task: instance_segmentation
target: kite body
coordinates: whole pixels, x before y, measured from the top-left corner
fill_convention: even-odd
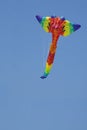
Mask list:
[[[43,29],[47,32],[52,33],[52,42],[50,46],[49,53],[47,58],[46,65],[44,73],[41,77],[43,79],[47,77],[50,72],[50,71],[52,67],[56,51],[57,45],[57,43],[59,36],[63,35],[61,36],[67,36],[71,34],[75,31],[79,29],[81,26],[78,24],[73,24],[69,21],[64,19],[66,18],[62,17],[63,18],[53,16],[49,17],[42,17],[37,15],[36,17],[38,21],[41,25]]]

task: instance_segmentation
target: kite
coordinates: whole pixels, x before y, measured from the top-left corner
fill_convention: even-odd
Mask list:
[[[63,17],[58,17],[54,16],[48,17],[42,17],[38,15],[36,15],[36,18],[41,25],[43,29],[47,32],[52,33],[52,40],[49,51],[46,63],[46,65],[44,73],[40,78],[44,79],[45,78],[48,76],[51,70],[53,64],[56,51],[57,46],[57,42],[60,36],[67,36],[71,34],[75,31],[79,29],[79,28],[82,26],[78,24],[74,24],[67,20]]]

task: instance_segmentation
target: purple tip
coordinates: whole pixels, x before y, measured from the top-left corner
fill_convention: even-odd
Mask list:
[[[44,79],[48,76],[42,76],[39,78]]]
[[[74,31],[78,30],[81,26],[82,25],[77,24],[73,24],[74,30]]]
[[[62,19],[64,22],[65,18],[66,17],[61,17],[61,21]]]
[[[39,23],[42,21],[42,17],[41,17],[38,15],[36,15],[36,17]]]
[[[39,78],[43,79],[47,78],[48,74],[44,72],[44,74]]]
[[[55,18],[57,17],[52,15],[51,18]]]

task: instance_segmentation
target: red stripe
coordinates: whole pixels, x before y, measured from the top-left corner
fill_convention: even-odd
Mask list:
[[[51,65],[53,63],[54,59],[55,53],[52,54],[50,51],[47,59],[48,66],[49,65]]]

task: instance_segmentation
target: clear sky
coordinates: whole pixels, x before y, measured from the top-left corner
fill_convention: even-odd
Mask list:
[[[0,130],[87,130],[87,0],[26,0],[0,0]],[[74,23],[81,24],[81,28],[78,31],[67,37],[60,37],[58,44],[57,52],[55,57],[55,61],[51,72],[47,79],[42,80],[40,77],[43,73],[49,47],[51,40],[51,35],[43,30],[38,22],[34,16],[38,14],[44,16],[56,15],[57,16],[63,16],[67,19]]]

